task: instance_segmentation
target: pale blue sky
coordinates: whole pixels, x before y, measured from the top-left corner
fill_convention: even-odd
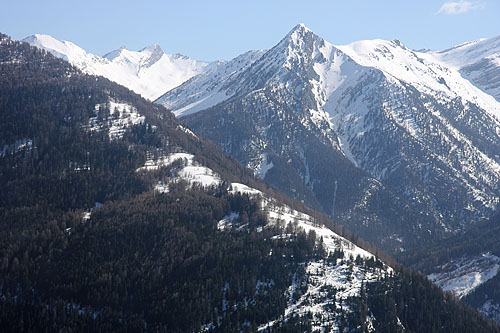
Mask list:
[[[56,38],[71,41],[92,53],[102,55],[123,45],[132,51],[157,42],[167,53],[181,53],[199,60],[230,59],[250,49],[265,49],[273,46],[298,23],[303,23],[316,33],[333,44],[343,44],[362,39],[399,39],[409,47],[417,49],[424,48],[443,49],[465,41],[500,35],[500,1],[496,0],[347,0],[303,1],[259,0],[151,1],[108,0],[64,1],[49,0],[39,1],[5,0],[0,10],[0,31],[18,40],[35,33],[50,34]]]

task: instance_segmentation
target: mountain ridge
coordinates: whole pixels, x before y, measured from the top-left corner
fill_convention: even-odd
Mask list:
[[[246,131],[231,132],[229,125],[223,125],[223,109],[239,103],[239,109],[232,107],[230,112],[241,112],[244,107],[259,113],[245,122],[262,123],[257,119],[262,112],[280,112],[279,107],[293,109],[297,116],[297,126],[304,126],[324,143],[339,151],[356,166],[383,184],[401,198],[405,198],[418,213],[428,210],[427,221],[415,223],[437,237],[467,228],[467,224],[489,216],[498,202],[498,189],[495,184],[500,178],[498,142],[500,104],[461,76],[457,70],[445,66],[428,54],[409,50],[398,40],[357,41],[346,46],[336,46],[325,41],[303,25],[297,25],[279,43],[230,77],[229,81],[222,81],[209,91],[195,84],[198,80],[203,80],[203,74],[170,91],[155,102],[169,106],[177,116],[183,117],[189,126],[221,145],[259,175],[261,167],[270,165],[264,156],[271,156],[266,151],[277,135],[292,135],[275,148],[277,155],[297,154],[302,143],[295,142],[296,147],[284,148],[285,142],[294,136],[283,128],[282,133],[266,138],[265,129],[270,123],[260,125],[261,129],[246,133],[251,136],[236,140],[246,147],[234,152],[234,137]],[[314,188],[307,165],[312,163],[299,156],[296,167],[305,187]],[[204,91],[203,106],[211,108],[204,111],[199,107],[190,110],[190,105],[196,105],[197,99],[184,102],[185,91]],[[216,134],[207,126],[211,111],[220,121]],[[335,196],[330,189],[330,199],[321,198],[324,213],[333,214],[327,202]],[[454,190],[450,193],[440,193],[445,183]],[[195,119],[198,112],[205,112],[200,122]],[[209,104],[210,96],[219,96]],[[392,237],[401,238],[396,232]],[[335,189],[335,182],[329,184]],[[176,105],[183,105],[181,110]]]

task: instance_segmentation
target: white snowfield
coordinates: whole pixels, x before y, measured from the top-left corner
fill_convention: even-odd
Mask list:
[[[497,274],[500,268],[500,258],[490,253],[487,253],[480,256],[472,257],[464,257],[441,266],[442,271],[441,272],[428,275],[429,279],[439,286],[445,291],[450,291],[460,298],[464,297],[480,285],[492,278]]]
[[[483,38],[475,41],[463,43],[442,51],[433,51],[427,52],[447,65],[456,69],[459,69],[471,64],[475,63],[487,57],[500,54],[500,36],[489,38]]]
[[[173,153],[165,156],[161,156],[157,158],[154,158],[153,154],[149,154],[148,158],[146,161],[144,166],[137,169],[136,171],[141,171],[145,170],[149,171],[154,170],[171,165],[175,161],[180,159],[188,161],[192,164],[193,159],[194,155],[186,153]]]
[[[493,320],[499,322],[500,322],[500,305],[494,303],[490,300],[486,300],[483,304],[479,309],[479,311],[483,313]]]
[[[347,297],[360,296],[362,284],[374,282],[391,273],[393,269],[384,264],[382,269],[368,269],[353,262],[358,256],[364,259],[374,258],[374,255],[362,249],[346,239],[338,235],[326,227],[318,225],[311,216],[292,209],[285,205],[278,205],[272,198],[268,198],[260,191],[240,183],[231,183],[232,193],[242,193],[261,199],[262,209],[267,215],[270,225],[281,225],[284,233],[274,237],[286,239],[289,235],[285,234],[286,225],[295,224],[299,230],[303,230],[307,233],[314,231],[317,240],[322,239],[326,253],[333,253],[337,250],[342,250],[344,254],[343,259],[337,259],[335,263],[330,263],[325,260],[314,260],[305,264],[307,275],[307,290],[298,300],[294,300],[292,296],[295,290],[300,287],[295,280],[289,288],[289,302],[284,315],[284,320],[294,315],[304,315],[310,312],[313,316],[311,329],[323,331],[328,325],[334,331],[338,330],[338,322],[337,313],[332,308],[342,308],[349,311],[346,301]],[[225,230],[230,227],[233,220],[237,219],[237,215],[231,214],[219,222],[219,230]],[[259,326],[259,330],[263,330],[273,326],[275,321]],[[329,298],[329,292],[335,288],[335,299]]]
[[[471,42],[461,44],[446,50],[437,52],[428,52],[433,56],[448,66],[460,71],[463,77],[469,80],[482,90],[500,101],[500,35],[492,38],[486,38]]]
[[[48,35],[36,34],[22,40],[33,45],[46,50],[56,56],[66,60],[87,74],[100,75],[105,77],[134,91],[147,99],[154,100],[167,91],[179,85],[193,76],[200,73],[208,63],[201,61],[197,61],[181,55],[165,54],[158,44],[149,46],[139,51],[130,51],[123,47],[107,54],[102,57],[89,53],[73,43],[66,41],[60,41]]]

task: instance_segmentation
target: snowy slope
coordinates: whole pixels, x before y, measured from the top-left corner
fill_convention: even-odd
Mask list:
[[[452,66],[456,69],[459,69],[471,64],[475,63],[486,57],[500,53],[500,36],[489,38],[485,38],[475,41],[463,43],[442,51],[432,51],[428,53],[450,66]]]
[[[258,50],[256,51],[249,51],[229,61],[221,61],[210,63],[204,70],[202,74],[194,77],[180,86],[166,93],[156,100],[156,102],[163,105],[169,109],[174,110],[174,114],[179,117],[205,109],[226,100],[236,93],[231,86],[231,80],[234,76],[248,67],[256,60],[261,57],[264,51]]]
[[[447,178],[457,181],[464,190],[464,205],[467,209],[459,214],[476,214],[485,208],[492,210],[498,201],[495,187],[500,175],[500,166],[497,152],[500,105],[494,98],[486,94],[462,77],[457,70],[444,66],[429,55],[409,50],[397,40],[391,41],[374,40],[357,42],[346,46],[338,46],[358,64],[378,70],[373,77],[365,77],[344,88],[341,93],[334,92],[327,99],[323,109],[330,115],[334,130],[338,133],[350,158],[359,166],[381,180],[400,187],[399,191],[409,193],[418,200],[430,199],[425,206],[432,207],[442,199],[429,192],[426,188],[442,182],[450,183],[441,176],[447,173]],[[425,186],[410,183],[416,178],[420,178],[418,182]],[[456,218],[456,213],[446,215],[452,219]],[[437,205],[444,207],[448,205],[442,201]],[[436,210],[438,216],[445,212]],[[400,178],[408,179],[401,184]],[[406,164],[406,171],[401,169]]]
[[[458,70],[463,76],[485,92],[493,96],[500,102],[500,36],[494,37],[462,44],[443,51],[433,52],[428,53],[448,66]]]
[[[83,71],[88,74],[103,76],[132,90],[148,99],[153,100],[165,92],[179,85],[193,76],[202,72],[208,63],[194,60],[178,54],[174,55],[164,53],[159,45],[153,45],[138,51],[129,51],[124,46],[101,57],[91,54],[69,41],[60,41],[48,35],[35,34],[22,40],[33,45],[46,50],[58,57],[65,59]]]
[[[266,228],[278,227],[281,232],[272,238],[286,240],[301,231],[315,234],[317,243],[322,242],[325,251],[324,256],[302,262],[301,267],[305,270],[306,279],[300,281],[294,278],[287,291],[288,302],[283,316],[278,319],[285,322],[293,316],[313,314],[311,322],[314,329],[324,329],[335,332],[341,324],[341,319],[347,313],[356,310],[351,308],[351,298],[360,296],[364,284],[378,281],[392,273],[393,269],[380,261],[371,253],[363,249],[319,223],[310,215],[293,209],[265,193],[242,183],[233,182],[226,188],[229,194],[243,194],[260,201],[260,208],[267,218],[267,224],[260,227],[260,233]],[[149,154],[144,166],[138,169],[137,172],[151,172],[163,167],[170,167],[177,161],[177,165],[169,174],[169,181],[174,182],[182,178],[191,184],[199,184],[203,186],[219,185],[222,180],[212,171],[196,162],[193,154],[179,152],[167,154]],[[232,212],[218,222],[217,228],[221,232],[235,231],[240,232],[247,232],[248,224],[240,224],[238,213]],[[169,183],[159,182],[154,189],[160,193],[168,192]],[[274,326],[276,321],[272,320],[258,328],[262,330]],[[214,327],[214,322],[205,323],[205,327]],[[367,263],[378,263],[375,268]],[[342,309],[342,311],[332,311],[332,309]]]
[[[121,139],[126,131],[126,130],[135,125],[143,124],[145,120],[145,117],[139,114],[135,107],[127,103],[117,102],[111,99],[106,103],[95,105],[93,116],[89,118],[88,131],[94,131],[107,130],[110,139],[112,140]],[[101,110],[105,110],[110,113],[106,116],[100,115]]]
[[[380,40],[358,41],[345,46],[336,46],[347,54],[359,64],[365,66],[379,69],[387,76],[412,85],[421,92],[435,95],[439,98],[448,99],[460,98],[465,102],[476,103],[500,119],[500,106],[488,94],[484,94],[467,81],[463,79],[459,73],[451,67],[445,67],[433,57],[426,53],[421,53],[408,49],[398,40],[388,41]]]
[[[171,166],[174,162],[178,161],[180,165],[172,170],[167,184],[160,180],[155,186],[155,190],[163,193],[169,191],[169,183],[176,182],[183,180],[187,182],[190,186],[197,185],[204,187],[217,186],[222,182],[221,178],[212,170],[195,161],[195,156],[191,154],[178,152],[179,153],[161,154],[160,152],[159,156],[154,156],[154,154],[150,153],[146,161],[144,166],[137,169],[136,172],[153,171],[163,167]]]

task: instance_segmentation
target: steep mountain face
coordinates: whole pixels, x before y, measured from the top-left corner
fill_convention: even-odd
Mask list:
[[[462,44],[446,50],[438,52],[430,52],[433,56],[449,66],[460,70],[461,74],[485,92],[491,95],[500,101],[500,36],[495,37]]]
[[[235,74],[212,90],[217,96],[236,96],[207,110],[183,117],[184,121],[199,134],[219,144],[228,153],[236,157],[262,177],[289,195],[320,209],[354,229],[370,241],[383,239],[382,244],[391,250],[400,246],[400,238],[418,234],[413,238],[416,242],[419,236],[424,237],[428,233],[419,231],[405,220],[404,216],[423,224],[428,224],[429,216],[415,212],[406,201],[386,188],[376,179],[358,168],[346,157],[336,134],[332,129],[328,114],[321,111],[317,97],[317,82],[308,78],[313,75],[319,83],[320,77],[315,71],[314,64],[328,62],[321,52],[326,45],[324,41],[304,27],[299,26],[274,47],[239,73]],[[339,50],[329,49],[327,55],[337,61],[332,67],[346,61],[345,69],[354,73],[356,65]],[[158,101],[167,100],[191,86],[189,82],[169,92]],[[373,72],[369,70],[358,74],[369,76]],[[183,107],[186,113],[190,112],[189,108]]]
[[[139,51],[129,51],[124,46],[101,57],[91,54],[71,42],[58,40],[48,35],[37,34],[26,38],[22,41],[27,42],[71,63],[87,74],[100,75],[125,86],[148,99],[153,100],[165,92],[179,85],[190,78],[202,72],[208,63],[191,59],[185,56],[168,54],[164,53],[159,45],[152,45]]]
[[[196,84],[204,80],[203,74],[166,93],[157,102],[168,106],[189,125],[197,132],[215,142],[267,180],[290,195],[320,207],[326,213],[342,221],[368,239],[393,250],[398,241],[403,248],[422,237],[439,238],[447,233],[456,232],[491,214],[498,202],[500,171],[500,120],[500,103],[473,85],[455,69],[447,66],[434,55],[409,50],[399,41],[363,41],[344,46],[333,46],[303,26],[299,25],[274,47],[230,77],[207,89]],[[381,226],[385,226],[386,239],[377,238]],[[190,91],[199,91],[203,98],[197,100]],[[346,197],[351,206],[341,203]],[[209,108],[201,112],[199,104]]]
[[[500,168],[498,161],[499,104],[492,98],[477,89],[455,72],[419,54],[407,49],[399,42],[370,41],[357,43],[341,48],[359,63],[380,70],[383,75],[374,83],[363,81],[347,87],[340,93],[350,98],[337,97],[335,92],[326,103],[324,108],[331,116],[333,127],[345,143],[345,148],[355,163],[398,193],[403,194],[420,210],[428,210],[444,229],[454,231],[466,224],[489,215],[498,203],[498,190],[497,186]],[[436,232],[434,227],[429,232]]]

